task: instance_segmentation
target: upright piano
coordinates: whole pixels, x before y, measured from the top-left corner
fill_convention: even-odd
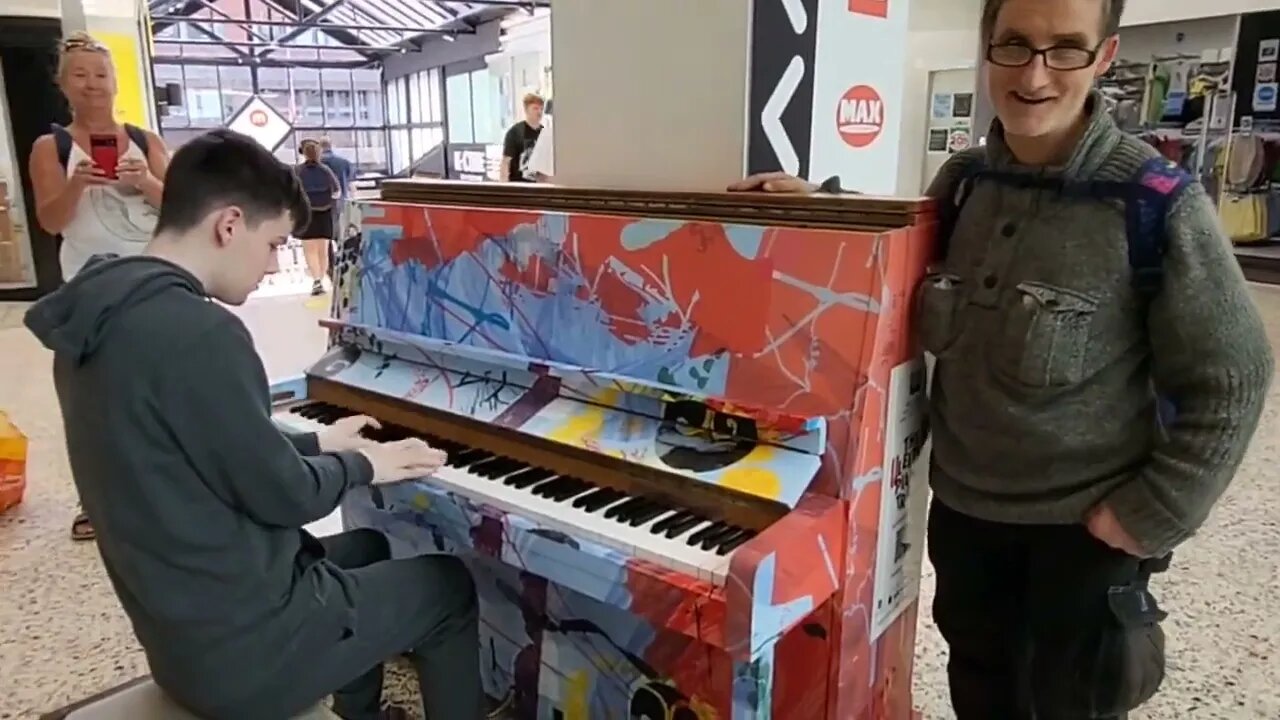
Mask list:
[[[910,680],[924,520],[924,480],[909,473],[925,435],[925,369],[912,341],[909,309],[932,250],[933,215],[924,201],[861,197],[629,192],[535,186],[404,180],[385,183],[381,200],[358,204],[354,231],[336,254],[329,350],[298,380],[277,386],[278,420],[297,429],[318,429],[344,415],[364,413],[382,420],[381,440],[418,435],[449,452],[448,466],[420,481],[352,491],[341,504],[345,527],[373,527],[389,535],[396,555],[449,552],[467,559],[481,599],[483,683],[500,717],[543,720],[886,719],[911,718]]]

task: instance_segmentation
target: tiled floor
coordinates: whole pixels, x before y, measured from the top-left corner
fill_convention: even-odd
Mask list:
[[[66,531],[75,501],[63,446],[62,431],[48,371],[50,357],[20,325],[22,307],[0,306],[0,409],[7,411],[31,439],[29,494],[25,503],[0,519],[0,719],[27,718],[146,672],[145,663],[104,577],[94,545],[70,543]],[[1200,536],[1178,552],[1175,570],[1160,582],[1159,593],[1169,615],[1170,675],[1161,696],[1132,717],[1136,720],[1275,720],[1280,717],[1280,478],[1273,464],[1280,460],[1280,405],[1273,397],[1266,412],[1263,427],[1241,473]],[[272,376],[292,374],[320,353],[324,340],[314,321],[325,312],[323,303],[294,297],[258,299],[242,310]],[[929,718],[950,718],[945,701],[944,650],[925,611],[922,623],[915,682],[917,699]],[[1280,343],[1280,291],[1260,288],[1256,294],[1270,326],[1273,346]],[[927,572],[922,602],[929,603],[933,586]]]

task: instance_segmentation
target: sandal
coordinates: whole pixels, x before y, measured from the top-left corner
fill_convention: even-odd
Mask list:
[[[78,542],[95,540],[96,536],[94,528],[86,513],[81,512],[76,515],[73,521],[71,529],[71,536],[73,540]]]

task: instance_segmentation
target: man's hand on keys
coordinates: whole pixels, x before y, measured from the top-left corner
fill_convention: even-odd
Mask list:
[[[377,429],[381,427],[379,422],[374,418],[363,415],[343,417],[337,420],[328,428],[319,433],[317,437],[321,452],[336,452],[361,449],[375,443],[362,434],[366,428]]]
[[[430,475],[443,466],[447,459],[446,452],[430,447],[425,441],[418,438],[410,438],[387,443],[374,444],[359,449],[369,460],[373,468],[374,474],[373,484],[377,485],[397,483]]]

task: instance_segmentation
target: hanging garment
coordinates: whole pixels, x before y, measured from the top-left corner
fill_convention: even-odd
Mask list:
[[[1157,124],[1163,115],[1166,97],[1169,88],[1170,78],[1168,70],[1164,65],[1157,64],[1152,67],[1152,73],[1148,105],[1144,110],[1147,124]]]

